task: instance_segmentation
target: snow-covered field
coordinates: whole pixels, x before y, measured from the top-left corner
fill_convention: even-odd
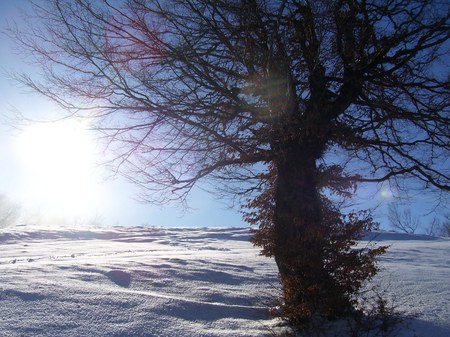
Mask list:
[[[249,243],[250,230],[241,228],[170,228],[148,227],[70,228],[19,226],[0,230],[0,336],[252,336],[271,336],[278,321],[268,316],[267,307],[274,304],[279,294],[276,268],[273,261],[258,255],[258,250]],[[382,258],[383,273],[374,281],[390,291],[401,311],[414,317],[404,322],[395,336],[439,337],[450,336],[450,240],[423,236],[388,233],[378,233],[376,241],[392,245],[388,254]]]

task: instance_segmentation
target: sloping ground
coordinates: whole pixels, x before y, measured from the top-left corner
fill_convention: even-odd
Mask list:
[[[0,336],[250,336],[263,335],[271,325],[266,308],[260,306],[270,298],[271,288],[276,285],[276,271],[271,261],[258,256],[258,252],[248,242],[249,234],[248,229],[122,228],[80,230],[46,228],[16,227],[0,233]]]
[[[387,254],[380,259],[382,271],[373,282],[392,299],[392,303],[397,311],[412,318],[399,327],[403,330],[397,331],[393,336],[442,337],[450,337],[450,239],[433,237],[425,235],[406,234],[386,232],[368,234],[365,240],[373,240],[381,244],[390,246]]]
[[[95,229],[44,228],[27,226],[20,226],[0,230],[0,336],[248,336],[271,335],[276,321],[268,316],[266,308],[274,302],[279,294],[276,267],[272,260],[261,257],[248,241],[250,236],[248,228],[184,228],[122,227]],[[383,273],[374,281],[394,295],[400,310],[417,316],[401,326],[398,336],[450,336],[450,240],[379,233],[375,240],[391,246],[390,252],[382,259]]]

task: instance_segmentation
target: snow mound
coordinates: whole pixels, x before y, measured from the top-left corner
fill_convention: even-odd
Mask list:
[[[441,238],[422,234],[400,233],[396,232],[380,231],[371,232],[366,234],[363,239],[365,241],[374,241],[378,242],[389,241],[429,241],[442,240],[442,239],[446,240],[446,238]]]

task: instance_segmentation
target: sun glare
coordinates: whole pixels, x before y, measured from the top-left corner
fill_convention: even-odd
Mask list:
[[[21,134],[18,141],[18,151],[24,170],[27,188],[27,199],[32,199],[32,202],[42,208],[41,211],[56,213],[60,216],[65,215],[69,217],[82,216],[92,209],[96,202],[96,195],[95,190],[96,180],[94,172],[95,160],[95,149],[93,141],[88,132],[81,123],[65,121],[54,123],[39,123],[28,126]]]

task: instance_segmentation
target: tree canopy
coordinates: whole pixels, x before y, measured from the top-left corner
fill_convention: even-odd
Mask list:
[[[351,163],[351,178],[356,181],[380,181],[400,176],[413,177],[427,185],[449,190],[449,112],[448,61],[444,57],[448,50],[448,5],[434,1],[279,1],[102,1],[94,3],[82,1],[54,1],[36,8],[32,29],[18,37],[41,65],[45,81],[37,83],[23,74],[23,81],[75,112],[98,118],[105,122],[96,124],[97,128],[121,144],[116,149],[118,163],[127,166],[130,177],[149,190],[156,189],[160,201],[162,188],[170,191],[188,189],[200,178],[209,176],[240,183],[253,179],[259,185],[262,171],[252,169],[254,163],[269,163],[282,153],[276,149],[280,139],[301,136],[303,143],[317,143],[317,138],[323,138],[323,150],[339,150]],[[324,170],[332,170],[337,158],[321,156]]]

